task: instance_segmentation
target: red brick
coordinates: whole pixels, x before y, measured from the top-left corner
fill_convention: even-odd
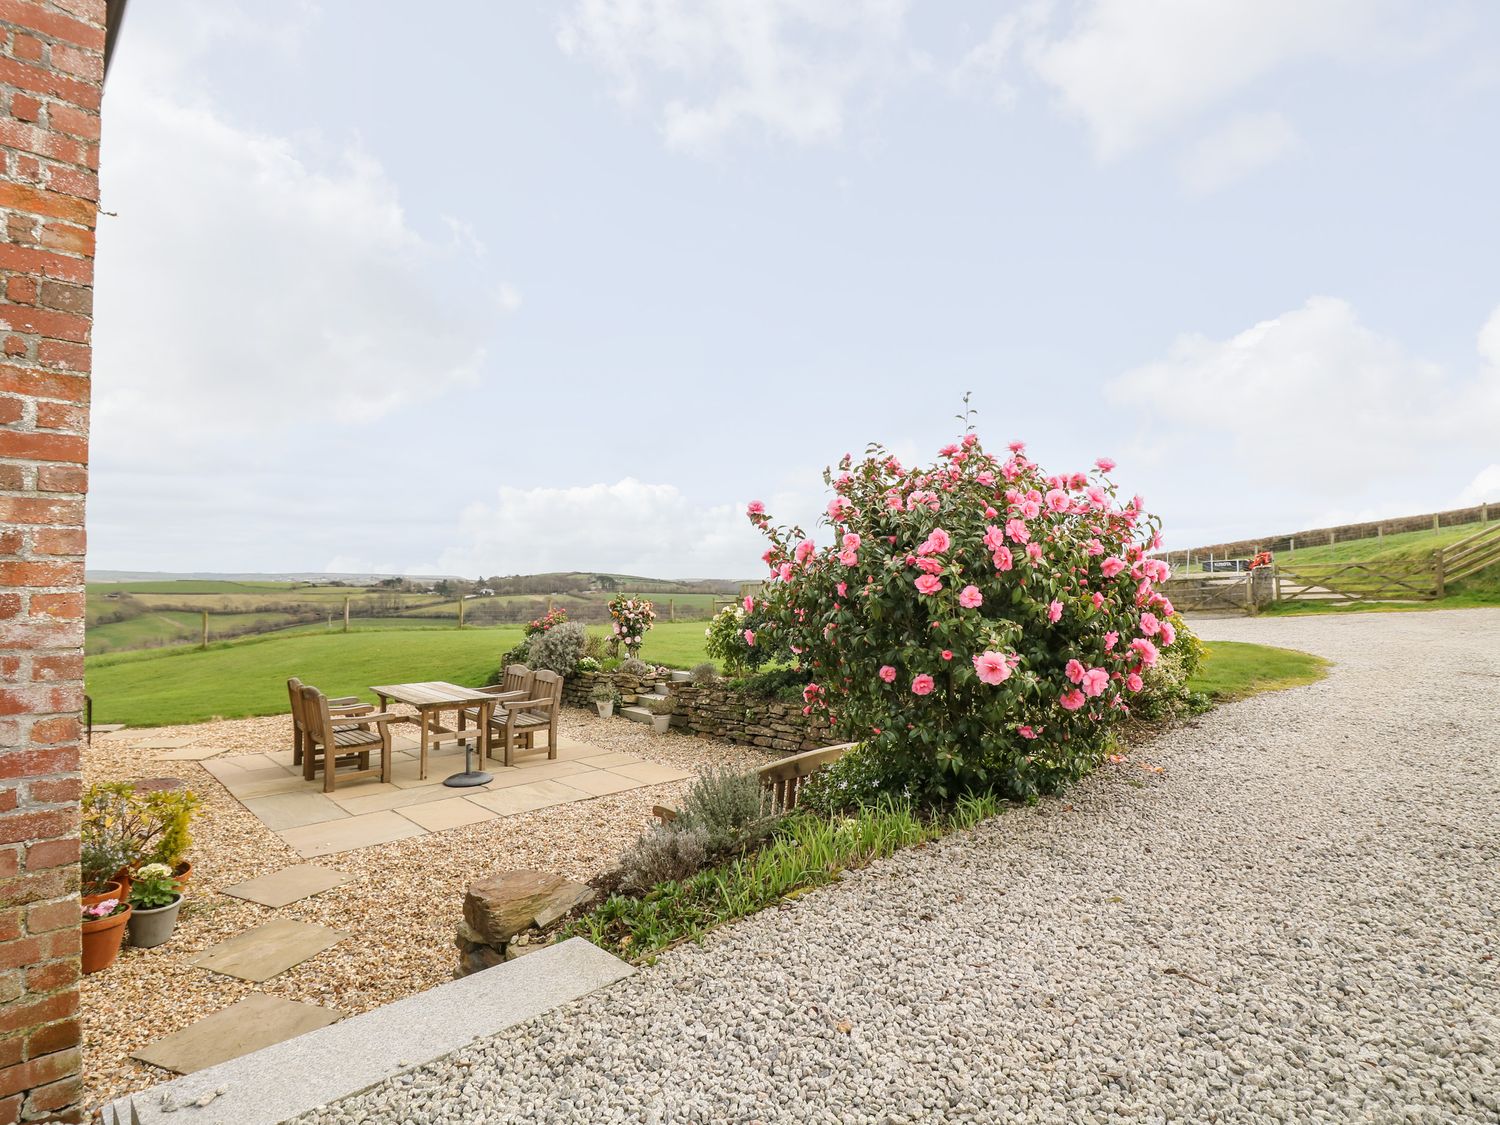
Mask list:
[[[0,788],[0,812],[5,812],[13,810],[18,806],[19,796],[19,787],[10,787],[8,788]]]
[[[44,179],[42,163],[38,157],[29,154],[17,153],[13,155],[13,175],[16,180],[30,184],[41,185]]]
[[[0,425],[9,425],[20,421],[24,414],[24,402],[20,398],[8,397],[0,397]]]
[[[56,655],[38,656],[33,660],[33,676],[36,682],[46,682],[82,678],[84,674],[84,659],[82,653],[76,652]],[[41,721],[32,728],[33,740],[49,744],[68,739],[77,739],[78,731],[76,720],[50,719]],[[41,727],[47,723],[44,739]],[[58,726],[70,722],[72,726]]]
[[[11,335],[6,337],[4,344],[4,355],[9,356],[26,356],[29,351],[29,345],[27,340],[20,336]]]
[[[60,620],[80,620],[85,614],[85,595],[80,592],[33,594],[30,601],[30,612],[35,617],[44,616]],[[6,565],[0,561],[0,567]]]
[[[67,927],[77,926],[79,922],[79,904],[77,899],[69,898],[50,903],[32,905],[27,909],[26,924],[27,931],[32,934],[41,934]]]
[[[48,222],[43,224],[39,242],[42,247],[90,257],[94,256],[95,238],[93,231],[85,228],[64,223]]]
[[[14,1065],[23,1060],[26,1041],[25,1034],[15,1035],[0,1042],[0,1068],[6,1068]]]
[[[76,77],[102,82],[104,69],[103,51],[85,51],[56,43],[52,48],[50,62],[54,68]]]
[[[27,1051],[30,1056],[34,1057],[59,1051],[78,1046],[80,1041],[80,1022],[75,1018],[47,1025],[28,1034],[27,1039]],[[74,916],[78,913],[77,902],[72,904]]]
[[[78,999],[76,993],[54,993],[41,999],[27,1000],[6,1007],[0,1014],[0,1031],[14,1031],[70,1018],[76,1015],[78,1008]],[[25,939],[20,945],[36,939]]]
[[[97,110],[102,102],[100,85],[68,77],[47,69],[0,57],[0,83],[67,101],[81,108]]]
[[[91,350],[86,343],[68,342],[50,339],[41,339],[37,346],[37,361],[47,367],[85,373],[91,371]]]
[[[94,149],[94,141],[59,134],[51,129],[16,118],[0,118],[0,147],[31,154],[79,170],[81,174],[92,175],[94,170],[90,163]],[[30,208],[19,208],[20,213],[33,215],[38,213]],[[50,117],[62,103],[51,103]],[[64,189],[53,189],[54,195]],[[93,204],[80,204],[80,208]]]
[[[46,307],[87,317],[92,315],[93,295],[91,288],[52,281],[43,281],[40,286],[39,296],[35,284],[31,290],[34,299]]]
[[[26,790],[31,804],[58,804],[78,801],[81,795],[82,780],[76,778],[57,778],[35,779],[26,783]]]
[[[11,52],[12,56],[18,59],[29,62],[38,62],[43,58],[44,42],[32,36],[18,32],[13,36]]]
[[[84,580],[83,564],[81,560],[51,561],[21,560],[0,560],[0,586],[44,588],[81,585]],[[1,438],[7,431],[0,431]]]
[[[82,529],[47,528],[34,531],[32,539],[32,550],[35,555],[68,556],[85,554],[86,534]],[[0,549],[0,554],[7,553]]]
[[[81,501],[21,496],[0,496],[0,521],[18,525],[39,525],[46,524],[77,525],[82,522],[83,510]]]
[[[65,1122],[79,1123],[84,1120],[82,1108],[74,1105],[80,1099],[82,1092],[82,1078],[76,1074],[55,1082],[34,1088],[27,1094],[24,1112],[29,1120],[43,1120],[61,1123]],[[49,1112],[63,1110],[71,1106],[73,1110],[59,1115]],[[43,1119],[38,1117],[42,1112],[49,1115]]]
[[[19,184],[0,183],[0,208],[59,219],[85,227],[92,227],[97,217],[97,208],[91,204],[61,193],[47,191]]]
[[[87,469],[60,465],[45,465],[38,468],[37,490],[42,492],[83,493],[87,491]],[[52,522],[67,522],[62,520]]]
[[[22,661],[19,655],[0,655],[0,678],[7,682],[19,682],[22,666]],[[31,675],[28,670],[27,676]]]
[[[75,983],[81,975],[79,964],[68,959],[60,959],[41,965],[28,967],[25,971],[24,984],[28,991],[39,994],[51,992],[59,988]]]
[[[75,1047],[38,1057],[0,1072],[0,1096],[49,1084],[79,1073],[80,1051]]]
[[[28,95],[18,93],[12,96],[10,108],[12,116],[22,121],[31,122],[38,121],[41,111],[41,100]]]
[[[74,810],[48,810],[40,811],[21,810],[7,813],[0,813],[0,843],[6,843],[33,840],[44,840],[62,835],[75,828],[77,817]],[[4,957],[4,951],[0,948],[0,957]]]
[[[6,620],[16,617],[21,613],[22,603],[18,594],[0,593],[0,620]]]
[[[18,845],[4,848],[0,848],[0,877],[8,877],[14,875],[19,869],[21,849]]]
[[[0,1125],[14,1125],[19,1122],[24,1100],[22,1095],[16,1095],[11,1097],[0,1100]]]
[[[39,290],[39,282],[34,278],[22,276],[13,276],[6,279],[6,300],[15,303],[29,304],[36,301]]]
[[[0,941],[10,941],[19,938],[22,932],[23,912],[21,908],[16,907],[0,911]],[[18,996],[23,989],[12,990],[11,983],[19,983],[19,973],[0,975],[0,1002],[8,1002]]]
[[[46,5],[30,0],[0,0],[0,20],[76,46],[102,51],[105,44],[103,21],[84,21],[54,12],[52,5]]]
[[[82,260],[26,246],[0,244],[0,268],[14,272],[41,275],[82,284],[91,284],[93,275],[93,260]],[[12,243],[23,240],[16,237],[13,227],[33,221],[14,214],[7,216]]]
[[[40,461],[86,464],[88,459],[87,439],[79,435],[31,433],[11,430],[0,431],[0,457],[21,458]]]
[[[100,118],[99,114],[81,110],[63,103],[52,103],[48,108],[48,124],[51,130],[95,141],[100,138]]]
[[[0,463],[0,490],[21,490],[26,487],[25,482],[25,467],[21,465],[5,463]]]
[[[80,840],[76,837],[48,840],[32,844],[26,851],[26,866],[29,871],[47,870],[78,862],[80,854]],[[76,769],[77,756],[75,748],[74,759]]]
[[[87,434],[87,414],[84,408],[75,404],[50,401],[42,401],[37,404],[36,425],[40,428],[64,431],[79,434]]]
[[[31,335],[40,335],[51,339],[82,343],[89,339],[91,324],[89,317],[50,309],[21,306],[0,306],[0,328]]]

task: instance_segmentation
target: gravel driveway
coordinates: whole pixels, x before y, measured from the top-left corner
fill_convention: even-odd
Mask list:
[[[311,1122],[1000,1122],[1221,1122],[1340,1121],[1497,1122],[1500,1106],[1500,610],[1197,622],[1206,638],[1260,641],[1313,651],[1339,662],[1324,683],[1221,707],[1055,801],[1004,815],[963,836],[900,856],[666,956],[631,980],[304,1120]]]

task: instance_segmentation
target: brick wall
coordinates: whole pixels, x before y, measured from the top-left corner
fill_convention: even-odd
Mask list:
[[[104,0],[0,0],[0,347],[0,1121],[79,1120],[78,905],[79,710],[82,704],[84,539],[94,236],[106,14]]]

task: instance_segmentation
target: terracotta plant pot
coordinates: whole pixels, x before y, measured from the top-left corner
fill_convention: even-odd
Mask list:
[[[173,869],[173,875],[177,885],[178,892],[183,893],[192,876],[193,866],[191,862],[184,860]]]
[[[120,897],[127,899],[133,882],[133,871],[128,867],[122,867],[112,877],[114,882],[118,883],[121,889],[121,893]]]
[[[132,910],[128,904],[123,911],[105,918],[86,920],[82,922],[82,972],[87,975],[108,968],[117,958]]]
[[[124,891],[118,882],[113,881],[108,884],[103,892],[80,896],[80,906],[85,907],[94,905],[108,898],[114,898],[123,900],[126,896]]]
[[[174,932],[183,899],[180,893],[174,901],[165,906],[147,909],[133,907],[129,913],[128,938],[131,945],[140,948],[151,948],[165,943]]]

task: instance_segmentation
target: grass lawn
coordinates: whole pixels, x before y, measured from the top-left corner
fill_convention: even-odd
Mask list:
[[[1315,682],[1326,675],[1329,662],[1319,657],[1295,650],[1240,642],[1221,641],[1207,644],[1205,657],[1198,673],[1189,682],[1189,689],[1207,694],[1219,701],[1240,699],[1263,692],[1286,689]]]

